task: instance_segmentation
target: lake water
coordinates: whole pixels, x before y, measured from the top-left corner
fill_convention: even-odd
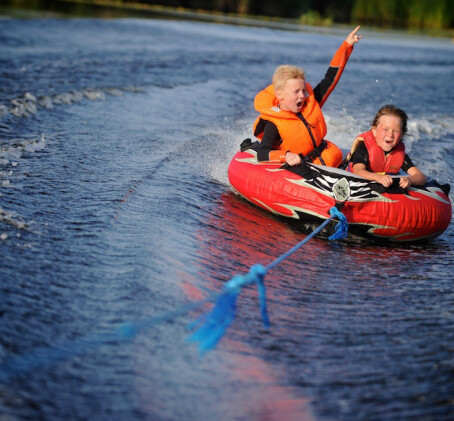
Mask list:
[[[203,299],[209,291],[220,291],[223,283],[256,263],[267,264],[303,239],[306,234],[239,199],[230,189],[226,167],[243,139],[250,136],[254,119],[253,98],[268,83],[276,66],[285,62],[303,66],[311,84],[317,85],[344,36],[181,21],[133,19],[43,18],[26,19],[0,18],[0,369],[0,414],[2,419],[91,420],[445,420],[454,419],[454,226],[428,244],[388,246],[350,244],[314,239],[265,277],[271,329],[262,329],[256,289],[246,289],[238,301],[238,317],[216,349],[200,358],[195,344],[187,342],[188,326],[199,314],[184,311],[186,305]],[[342,79],[324,107],[329,139],[347,149],[355,136],[367,128],[378,107],[391,102],[405,109],[410,117],[407,147],[414,162],[438,182],[454,184],[454,44],[447,40],[370,35],[365,31],[363,40],[355,48]],[[124,323],[137,328],[143,320],[149,323],[128,341],[114,332]],[[183,309],[174,317],[161,317],[173,309]],[[113,332],[111,340],[99,340],[102,332]]]

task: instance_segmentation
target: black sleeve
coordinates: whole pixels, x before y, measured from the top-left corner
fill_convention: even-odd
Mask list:
[[[408,155],[406,153],[405,157],[404,162],[402,166],[402,170],[406,172],[408,172],[408,169],[415,166]]]
[[[261,120],[261,122],[264,122],[264,126],[263,137],[260,143],[257,153],[257,157],[258,161],[269,161],[269,152],[275,149],[281,143],[282,143],[279,132],[275,124],[269,121]]]
[[[360,141],[355,151],[352,156],[351,155],[350,161],[353,165],[359,163],[364,164],[367,169],[369,162],[369,158],[367,149],[363,141]]]
[[[329,67],[324,77],[313,90],[316,101],[320,103],[334,82],[336,78],[339,68],[335,67]]]

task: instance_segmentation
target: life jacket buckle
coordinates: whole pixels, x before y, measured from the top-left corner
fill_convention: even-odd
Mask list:
[[[307,161],[312,162],[317,158],[321,158],[321,153],[325,150],[327,146],[327,142],[323,138],[322,140],[319,146],[317,147],[312,151],[308,154],[304,156],[304,159]]]

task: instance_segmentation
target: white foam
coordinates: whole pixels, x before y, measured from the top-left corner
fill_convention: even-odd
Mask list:
[[[252,122],[247,120],[237,120],[231,126],[227,120],[226,127],[220,128],[218,130],[208,129],[203,133],[204,137],[210,139],[210,143],[213,145],[213,149],[205,149],[201,157],[204,164],[204,169],[211,179],[225,185],[230,185],[227,173],[228,167],[232,158],[239,151],[240,143],[246,138],[252,138]]]
[[[112,87],[114,88],[106,88],[105,91],[108,95],[117,96],[122,96],[123,94],[119,89]]]
[[[46,143],[46,140],[43,133],[40,138],[28,139],[14,139],[8,141],[8,145],[0,149],[0,196],[2,195],[1,190],[5,189],[14,188],[10,178],[25,153],[33,153],[44,148]],[[24,222],[12,213],[6,211],[0,207],[0,222],[9,225],[14,228],[22,230],[28,230],[29,228],[30,222]],[[0,236],[0,240],[4,241],[8,238],[8,234],[2,233]]]
[[[46,140],[43,133],[40,138],[26,139],[13,139],[2,143],[8,143],[9,145],[3,147],[0,151],[0,162],[5,164],[9,163],[11,159],[20,159],[25,151],[28,152],[33,152],[41,149],[45,147]],[[14,166],[16,166],[18,162],[14,162]]]
[[[453,135],[454,133],[454,116],[450,115],[442,115],[438,116],[429,116],[411,120],[408,124],[408,137],[411,137],[415,141],[422,138],[441,139],[446,136]]]
[[[83,97],[83,94],[77,91],[70,91],[70,92],[59,94],[54,96],[52,100],[54,104],[58,104],[56,105],[63,104],[70,105],[74,103],[82,101]]]
[[[344,110],[334,116],[327,114],[324,115],[328,130],[326,138],[334,143],[341,148],[349,150],[356,136],[368,129],[367,125],[368,123],[358,119]]]
[[[87,89],[83,91],[84,96],[89,99],[92,100],[100,100],[105,101],[106,97],[103,91],[99,89]]]
[[[37,113],[39,108],[50,110],[54,108],[54,105],[69,105],[80,102],[86,99],[93,101],[98,100],[106,101],[106,95],[119,97],[122,96],[122,91],[137,93],[144,93],[143,87],[127,86],[125,87],[89,88],[81,90],[73,90],[50,96],[46,95],[42,95],[38,97],[29,92],[12,99],[9,106],[5,105],[0,105],[0,118],[9,115],[19,118],[28,117]]]
[[[13,227],[18,229],[25,230],[29,229],[29,225],[28,224],[24,222],[19,220],[14,214],[6,211],[0,207],[0,222],[7,224]],[[6,239],[7,237],[6,238],[2,238],[2,239]]]
[[[38,99],[38,105],[43,108],[48,109],[48,110],[53,109],[53,105],[52,100],[50,97],[46,96],[40,96]]]
[[[8,188],[12,187],[11,180],[9,179],[13,174],[13,170],[18,166],[20,161],[25,153],[33,153],[44,148],[46,143],[46,140],[43,133],[40,138],[28,139],[27,140],[21,139],[8,140],[8,145],[0,149],[0,167],[3,171],[0,171],[0,182],[2,188]],[[13,169],[8,169],[9,167]]]

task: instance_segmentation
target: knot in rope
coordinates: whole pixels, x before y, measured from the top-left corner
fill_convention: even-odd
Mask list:
[[[244,275],[236,275],[224,285],[223,291],[217,299],[214,307],[210,312],[191,325],[192,327],[203,324],[189,339],[191,341],[199,342],[199,350],[202,355],[206,352],[214,348],[235,318],[237,298],[243,286],[253,283],[257,283],[260,300],[260,308],[263,321],[266,328],[270,326],[267,312],[265,286],[263,281],[266,273],[266,268],[259,264],[255,264],[250,269],[248,273]]]
[[[338,223],[336,227],[335,232],[329,237],[329,240],[337,240],[346,238],[348,231],[348,224],[347,219],[343,213],[338,210],[334,205],[330,210],[330,215],[337,218],[339,222]]]

